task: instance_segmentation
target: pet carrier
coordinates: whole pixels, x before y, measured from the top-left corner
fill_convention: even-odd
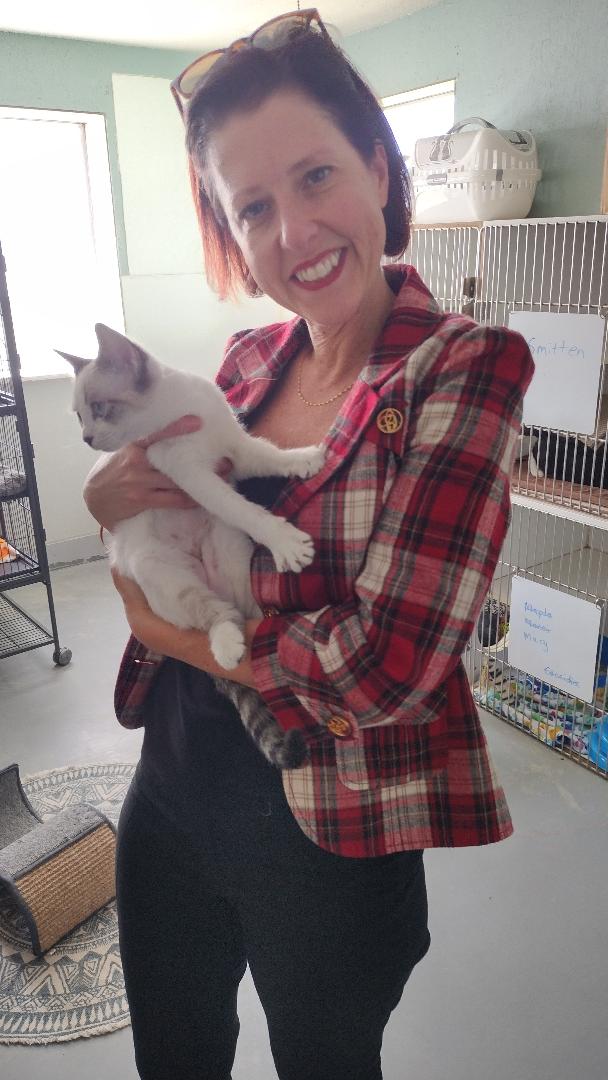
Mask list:
[[[444,135],[418,140],[415,147],[415,164],[411,172],[416,200],[414,220],[419,224],[480,221],[525,217],[530,211],[538,182],[542,174],[538,164],[535,139],[529,131],[500,131],[487,121],[477,117],[471,117],[455,125]],[[472,124],[482,124],[482,130],[465,133],[462,129]]]

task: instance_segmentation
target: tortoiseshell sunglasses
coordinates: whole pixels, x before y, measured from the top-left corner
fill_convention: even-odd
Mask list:
[[[201,56],[192,62],[171,84],[171,91],[183,119],[187,104],[202,81],[209,73],[217,62],[226,54],[250,45],[269,50],[284,44],[295,29],[307,29],[315,23],[320,33],[330,38],[317,10],[313,8],[285,13],[264,23],[249,36],[237,39],[227,47],[214,50]]]

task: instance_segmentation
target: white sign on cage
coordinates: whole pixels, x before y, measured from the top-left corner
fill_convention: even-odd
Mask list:
[[[601,611],[594,603],[572,596],[540,583],[515,575],[512,579],[508,640],[508,663],[585,702],[593,703],[595,670],[598,647]]]
[[[536,366],[533,378],[524,399],[523,422],[525,426],[538,426],[590,435],[595,432],[596,416],[600,379],[605,320],[598,315],[517,311],[509,313],[508,323],[510,329],[518,331],[526,338]]]

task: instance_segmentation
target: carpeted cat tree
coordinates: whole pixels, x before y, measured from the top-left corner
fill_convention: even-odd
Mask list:
[[[67,808],[43,822],[30,803],[21,785],[18,765],[13,764],[0,771],[0,882],[25,918],[31,936],[33,953],[41,955],[115,896],[115,827],[99,810],[84,801]]]

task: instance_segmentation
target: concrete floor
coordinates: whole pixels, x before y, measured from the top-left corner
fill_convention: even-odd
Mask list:
[[[608,1072],[605,1040],[608,1009],[608,784],[494,717],[483,717],[495,764],[508,796],[516,832],[508,841],[487,848],[431,851],[426,854],[432,948],[415,972],[386,1030],[383,1059],[385,1080],[576,1080],[604,1080]],[[22,775],[65,765],[137,760],[142,734],[121,729],[113,717],[111,698],[114,676],[127,632],[120,601],[112,588],[106,562],[99,561],[56,570],[53,581],[62,644],[73,649],[73,662],[65,669],[54,668],[49,647],[0,661],[0,764],[19,762]],[[136,1079],[129,1027],[108,1035],[44,1047],[0,1046],[0,1076],[5,1080]],[[271,1080],[276,1076],[268,1045],[265,1019],[249,975],[242,982],[239,998],[241,1029],[233,1080]],[[13,592],[13,598],[46,624],[46,591],[39,585]]]

